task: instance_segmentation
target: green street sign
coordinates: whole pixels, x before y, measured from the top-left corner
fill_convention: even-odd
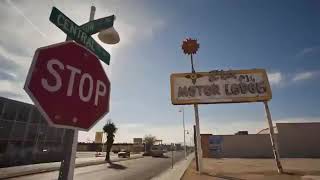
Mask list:
[[[94,20],[86,23],[80,26],[80,28],[88,34],[91,35],[100,32],[101,30],[106,29],[112,27],[114,22],[115,16],[113,15],[111,16],[110,16]]]
[[[77,42],[83,45],[93,52],[95,54],[104,62],[109,65],[110,61],[110,54],[91,37],[91,35],[88,35],[84,30],[71,20],[59,10],[55,7],[53,7],[53,8],[50,15],[50,21],[54,24],[70,37]]]

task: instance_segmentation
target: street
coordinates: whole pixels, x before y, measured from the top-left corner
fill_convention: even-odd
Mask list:
[[[77,152],[76,155],[77,158],[83,158],[96,157],[97,152],[88,151],[85,151],[81,152]],[[111,158],[113,157],[117,157],[117,154],[115,154],[112,152],[110,152],[110,156]],[[99,152],[101,153],[101,157],[105,157],[106,153],[104,152]]]
[[[171,167],[171,152],[167,152],[165,157],[162,158],[146,157],[139,159],[129,160],[125,161],[117,162],[111,165],[109,164],[105,164],[76,168],[74,174],[74,179],[81,180],[95,179],[96,180],[102,180],[106,179],[111,180],[122,180],[126,179],[135,180],[147,180],[152,178],[156,176],[167,169]],[[53,172],[43,173],[25,176],[20,177],[16,178],[11,178],[18,180],[57,179],[58,175],[58,170]],[[179,152],[174,152],[174,163],[182,159],[183,159],[184,155],[183,150]]]

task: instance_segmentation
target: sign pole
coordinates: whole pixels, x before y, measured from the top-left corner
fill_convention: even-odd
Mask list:
[[[171,160],[172,163],[171,164],[173,169],[173,163],[174,165],[173,161],[174,151],[173,153],[174,149],[174,144],[173,143],[171,144],[172,148],[172,153],[171,157],[172,155]]]
[[[277,143],[275,140],[274,135],[274,131],[272,122],[271,115],[268,105],[268,102],[266,101],[264,101],[264,103],[267,119],[269,127],[270,133],[270,138],[273,152],[277,167],[278,171],[278,173],[282,174],[283,173],[283,169],[281,163],[279,159],[279,154],[278,150]]]
[[[202,152],[201,141],[200,130],[199,115],[198,108],[198,104],[194,104],[195,119],[196,127],[196,138],[197,144],[196,142],[197,153],[198,159],[197,157],[198,171],[201,175],[202,169]],[[191,54],[190,54],[192,70],[192,73],[196,73],[194,67],[193,59],[193,55]]]
[[[194,137],[193,135],[194,141],[194,146],[195,150],[194,148],[195,153],[196,163],[196,170],[199,171],[198,160],[197,150],[197,146],[196,131],[196,127],[194,124],[193,128],[194,132]]]
[[[195,117],[196,125],[196,133],[197,145],[196,143],[197,147],[197,151],[198,159],[197,157],[198,163],[198,167],[200,175],[202,171],[202,153],[201,142],[199,122],[199,121],[198,104],[194,104]]]
[[[186,142],[185,137],[185,130],[186,132],[185,127],[184,112],[184,108],[182,108],[183,123],[183,128],[184,142],[184,150],[185,160],[187,156]]]
[[[197,157],[198,170],[199,174],[201,174],[202,168],[202,152],[201,143],[200,130],[199,119],[198,104],[196,103],[194,103],[195,118],[196,128],[196,145],[197,153],[198,159]],[[182,49],[186,55],[187,54],[190,55],[191,61],[192,76],[197,77],[196,74],[194,67],[193,58],[193,54],[197,54],[196,53],[199,48],[199,45],[195,39],[187,38],[187,39],[183,41],[182,48]],[[196,81],[196,80],[197,79],[192,77],[192,82],[195,86]]]
[[[64,158],[61,163],[60,167],[58,180],[73,180],[75,164],[76,153],[77,149],[78,139],[78,130],[68,129],[67,128],[65,136],[66,137],[66,141],[65,139],[64,143],[65,150],[64,154],[65,154]],[[95,6],[91,6],[89,22],[93,20],[94,18],[95,10],[96,10]],[[66,41],[71,40],[73,40],[71,38],[67,36]]]

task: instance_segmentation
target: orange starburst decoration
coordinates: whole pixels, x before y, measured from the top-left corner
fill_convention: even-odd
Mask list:
[[[187,38],[187,39],[183,41],[182,48],[185,54],[191,55],[192,54],[196,54],[196,52],[197,52],[199,48],[199,44],[198,44],[196,39]]]

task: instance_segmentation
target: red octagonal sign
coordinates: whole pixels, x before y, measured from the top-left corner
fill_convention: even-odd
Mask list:
[[[77,129],[88,131],[93,125],[109,111],[110,82],[103,69],[98,58],[90,51],[75,42],[70,41],[36,49],[33,61],[28,73],[24,88],[47,121],[52,125],[58,127]]]

